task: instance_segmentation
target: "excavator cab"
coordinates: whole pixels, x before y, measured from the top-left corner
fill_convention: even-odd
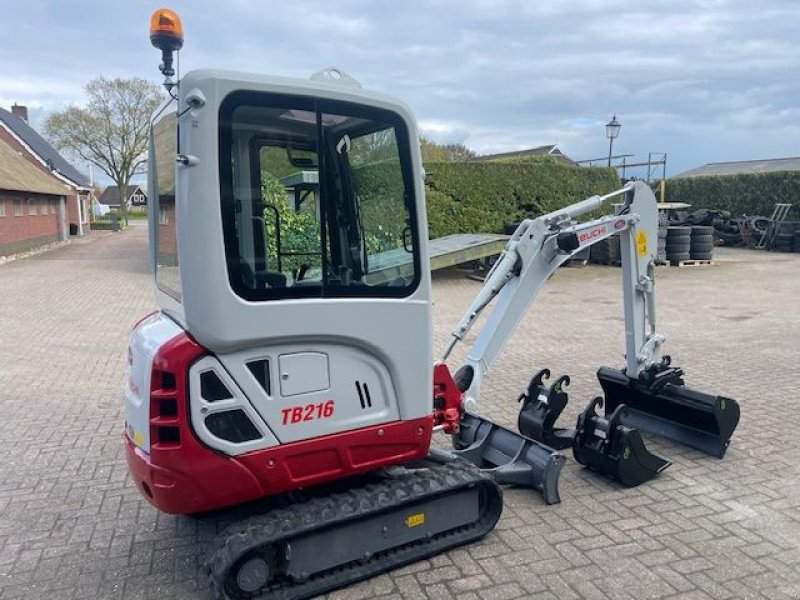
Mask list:
[[[150,455],[170,439],[182,446],[198,443],[219,456],[256,459],[247,469],[254,480],[232,487],[242,501],[426,456],[431,436],[432,327],[424,200],[416,124],[406,107],[392,99],[366,90],[341,72],[335,81],[320,76],[308,81],[216,71],[195,71],[182,76],[176,98],[153,120],[150,151],[151,253],[160,312],[141,323],[132,336],[133,384],[126,414],[134,449]],[[151,501],[174,512],[214,508],[230,502],[219,489],[182,494],[180,485],[159,487],[142,468]],[[185,368],[169,370],[169,386],[157,385],[156,363],[170,361],[165,341],[182,334],[197,356]],[[282,461],[282,478],[260,464],[275,459],[275,451],[296,453],[301,466]],[[192,473],[186,485],[211,486],[202,473]],[[154,401],[166,389],[170,390],[169,403]],[[204,454],[184,465],[216,460]]]

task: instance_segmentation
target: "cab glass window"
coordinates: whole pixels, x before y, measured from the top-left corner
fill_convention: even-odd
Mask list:
[[[230,286],[247,300],[328,296],[351,297],[370,296],[399,297],[410,295],[419,284],[419,261],[412,166],[410,162],[409,137],[405,121],[393,112],[361,105],[290,96],[243,92],[230,95],[220,109],[220,162],[221,206]]]
[[[176,168],[175,157],[177,153],[177,128],[175,112],[164,114],[152,127],[151,154],[150,161],[152,197],[149,217],[152,236],[155,241],[155,266],[157,287],[180,302],[182,292],[177,247],[177,234],[175,212],[175,180]]]

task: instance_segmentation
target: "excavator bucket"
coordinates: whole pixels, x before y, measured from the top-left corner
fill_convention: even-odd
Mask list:
[[[606,398],[605,410],[607,416],[620,408],[619,419],[624,425],[662,436],[719,458],[723,457],[740,417],[740,408],[736,401],[726,397],[710,395],[684,387],[683,370],[670,366],[668,360],[643,373],[641,379],[633,380],[620,370],[602,367],[598,371],[598,377]]]
[[[649,452],[646,448],[639,432],[620,423],[619,417],[621,409],[615,410],[607,421],[596,413],[596,408],[603,405],[603,398],[597,397],[592,400],[578,419],[573,449],[573,453],[577,462],[619,482],[626,487],[634,487],[649,480],[667,468],[672,463]]]
[[[564,455],[536,441],[509,430],[469,412],[465,412],[462,416],[459,430],[453,437],[454,453],[492,474],[497,483],[531,487],[541,492],[547,504],[555,504],[560,502],[558,483],[559,476],[565,462]]]
[[[568,403],[568,394],[562,389],[570,384],[570,376],[563,376],[556,380],[549,388],[544,385],[543,381],[550,378],[550,370],[542,369],[531,379],[526,392],[520,396],[519,401],[523,402],[518,418],[518,428],[523,435],[543,443],[555,449],[563,449],[572,446],[575,431],[571,429],[559,428],[553,426]]]

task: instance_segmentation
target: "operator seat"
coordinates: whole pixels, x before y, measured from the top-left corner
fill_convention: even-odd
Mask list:
[[[240,265],[240,272],[244,283],[253,289],[278,288],[286,287],[286,277],[283,273],[266,270],[255,271],[249,263],[243,261]]]

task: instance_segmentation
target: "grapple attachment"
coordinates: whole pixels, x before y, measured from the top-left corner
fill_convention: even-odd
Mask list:
[[[639,432],[621,424],[619,420],[620,409],[615,410],[608,420],[602,418],[596,412],[596,408],[603,406],[603,398],[597,397],[592,400],[578,419],[573,449],[574,456],[577,462],[620,482],[623,486],[632,487],[649,480],[668,467],[671,463],[649,452],[646,448]]]
[[[575,429],[555,428],[554,424],[568,403],[568,394],[562,389],[570,384],[570,376],[563,376],[556,380],[549,388],[544,385],[543,380],[549,379],[551,372],[547,369],[542,369],[530,381],[527,391],[520,396],[519,401],[523,402],[518,419],[518,428],[522,434],[556,449],[562,449],[572,446]]]
[[[620,422],[683,444],[719,458],[723,457],[740,418],[740,408],[736,401],[726,397],[710,395],[684,387],[683,370],[670,366],[669,357],[662,362],[643,372],[639,379],[631,379],[622,371],[605,367],[598,369],[598,378],[605,394],[606,401],[605,410],[607,416],[622,407],[619,416]]]
[[[559,503],[558,480],[562,468],[565,462],[565,457],[553,449],[469,412],[462,414],[459,431],[453,436],[454,453],[492,474],[497,483],[531,487],[541,492],[547,504]]]

